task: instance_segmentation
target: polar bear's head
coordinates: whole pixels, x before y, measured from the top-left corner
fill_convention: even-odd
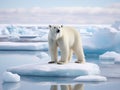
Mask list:
[[[50,33],[52,39],[56,40],[62,37],[62,30],[63,26],[61,25],[62,26],[49,25]]]

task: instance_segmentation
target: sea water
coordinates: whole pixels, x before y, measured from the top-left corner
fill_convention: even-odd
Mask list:
[[[117,64],[110,60],[110,64],[108,59],[107,63],[103,63],[103,61],[99,60],[98,55],[86,55],[86,58],[87,62],[90,62],[98,64],[100,66],[101,72],[102,75],[107,77],[108,80],[105,82],[77,82],[73,81],[73,78],[75,77],[41,77],[25,76],[21,76],[21,81],[17,83],[3,83],[2,80],[2,75],[4,71],[6,71],[7,68],[14,66],[22,65],[26,64],[41,63],[46,63],[50,60],[44,59],[44,56],[40,58],[41,57],[38,57],[41,52],[49,53],[46,51],[0,51],[0,86],[0,90],[120,90],[120,72],[119,67],[120,69],[120,64]],[[75,59],[71,62],[74,62],[76,58],[73,55],[73,59]]]

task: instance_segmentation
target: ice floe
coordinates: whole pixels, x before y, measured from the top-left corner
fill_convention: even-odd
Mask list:
[[[120,62],[120,54],[113,51],[108,51],[106,52],[98,57],[100,58],[98,59],[103,60],[114,60],[116,62]]]
[[[10,72],[4,72],[3,75],[3,82],[19,82],[20,80],[20,76],[18,74],[14,74]]]
[[[0,50],[48,50],[48,44],[47,44],[43,42],[44,43],[40,42],[35,42],[37,43],[31,42],[21,42],[23,43],[19,42],[0,42]]]
[[[71,63],[62,65],[54,64],[31,64],[19,66],[9,68],[7,71],[9,71],[13,73],[16,73],[20,75],[25,75],[40,76],[49,76],[64,77],[70,77],[74,76],[89,75],[98,75],[100,74],[100,70],[98,65],[96,64],[91,63],[79,64],[74,63]]]
[[[95,82],[100,81],[107,81],[107,78],[103,76],[97,75],[87,75],[83,76],[79,76],[74,79],[74,81],[81,81],[79,82],[86,81],[97,81]]]

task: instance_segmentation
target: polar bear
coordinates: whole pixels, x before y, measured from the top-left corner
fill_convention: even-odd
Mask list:
[[[83,50],[82,45],[80,34],[78,31],[71,27],[67,26],[63,26],[61,25],[62,26],[49,25],[49,29],[50,29],[48,36],[48,39],[49,49],[51,57],[51,61],[47,63],[51,63],[64,64],[69,62],[72,56],[73,52],[75,53],[77,57],[77,61],[74,63],[84,63],[85,61],[84,54]],[[61,58],[58,62],[57,53],[58,55],[57,51],[57,48],[59,47],[61,51]]]

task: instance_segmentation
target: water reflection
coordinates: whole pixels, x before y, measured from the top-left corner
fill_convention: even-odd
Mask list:
[[[51,85],[51,86],[50,90],[58,90],[58,87],[60,86],[60,90],[84,90],[84,85],[82,84],[78,84],[74,85],[72,87],[72,85]]]
[[[3,90],[18,90],[16,89],[20,88],[20,83],[3,83],[2,86]]]
[[[113,59],[100,59],[100,63],[103,64],[107,65],[111,64],[115,64],[115,60]]]

